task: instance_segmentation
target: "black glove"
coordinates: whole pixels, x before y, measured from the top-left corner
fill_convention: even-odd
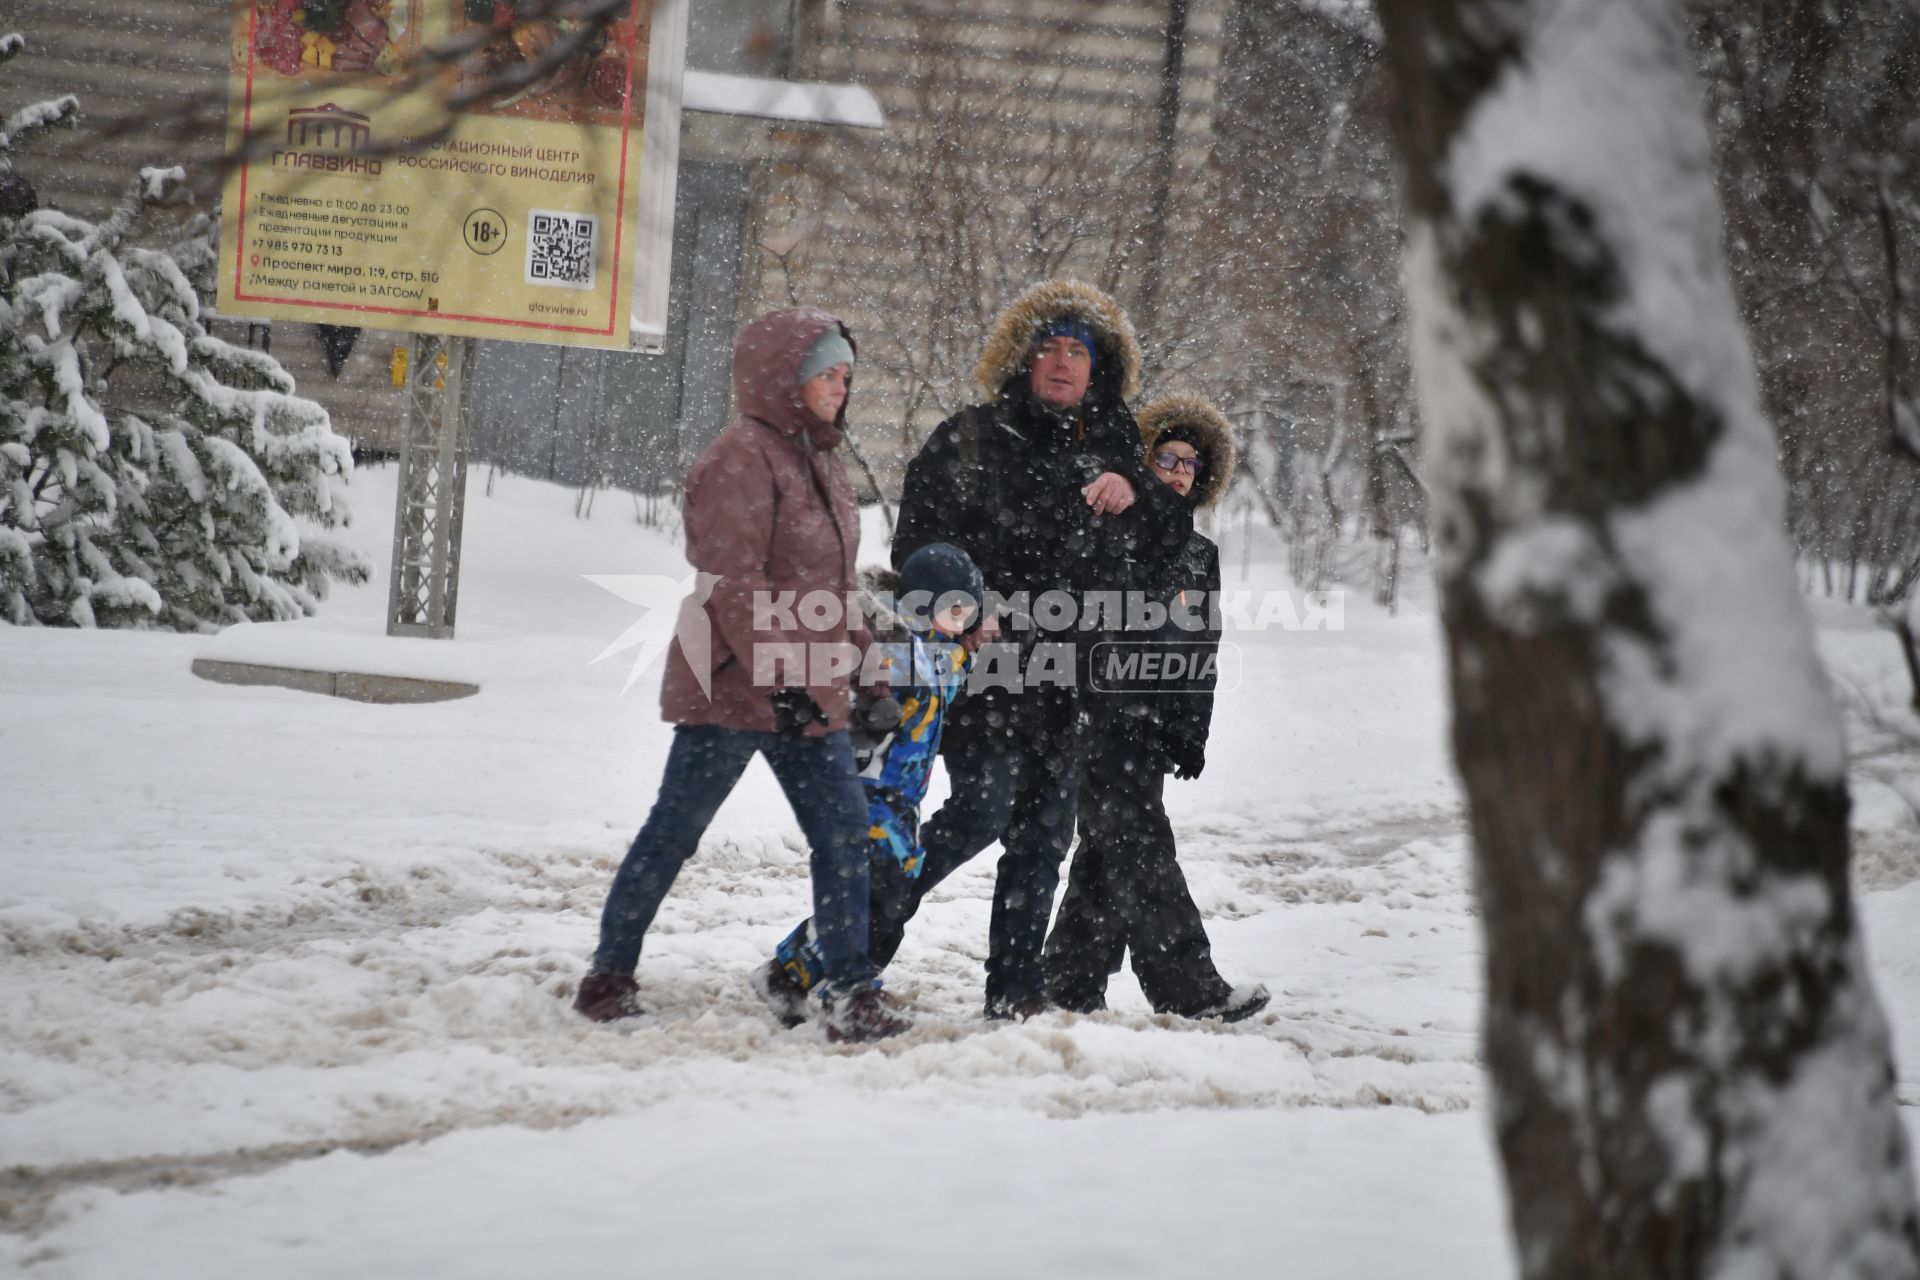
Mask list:
[[[1174,778],[1182,780],[1197,778],[1203,772],[1205,765],[1204,744],[1194,739],[1182,736],[1169,736],[1163,745],[1163,750],[1173,767]]]
[[[770,698],[773,710],[774,733],[789,739],[802,737],[807,725],[816,721],[824,723],[827,718],[820,706],[804,688],[783,688],[774,692]]]
[[[883,695],[876,698],[861,698],[856,701],[856,727],[873,734],[884,734],[899,728],[903,709],[899,701],[891,695]]]

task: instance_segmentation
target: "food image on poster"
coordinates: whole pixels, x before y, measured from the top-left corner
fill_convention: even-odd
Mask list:
[[[575,0],[490,0],[486,24],[471,21],[479,0],[233,0],[236,64],[229,91],[229,140],[240,160],[223,187],[219,307],[221,314],[619,349],[630,340],[645,94],[635,89],[646,67],[652,0],[624,0],[614,22],[589,22],[568,12]],[[475,84],[500,86],[500,92],[474,99]]]
[[[646,83],[644,15],[601,25],[578,15],[579,6],[563,0],[456,0],[458,31],[476,47],[460,61],[457,91],[463,97],[504,82],[514,87],[475,99],[462,110],[491,116],[590,123],[618,123],[634,86]],[[521,76],[533,76],[526,84],[518,84]]]
[[[256,68],[267,70],[282,78],[322,81],[348,74],[359,79],[396,79],[404,75],[419,53],[419,25],[413,12],[424,0],[253,0],[252,37],[235,36],[233,53],[235,68],[244,71],[250,58]]]

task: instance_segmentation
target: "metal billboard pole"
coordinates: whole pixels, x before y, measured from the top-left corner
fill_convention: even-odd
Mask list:
[[[476,340],[415,333],[410,339],[406,417],[400,450],[387,628],[389,635],[452,639],[455,626]]]

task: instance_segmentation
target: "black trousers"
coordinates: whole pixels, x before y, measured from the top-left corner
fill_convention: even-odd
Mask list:
[[[1003,712],[1011,699],[958,716],[948,725],[942,751],[950,775],[950,798],[920,829],[926,861],[903,900],[878,906],[871,920],[870,959],[883,968],[898,950],[907,924],[928,892],[998,839],[1004,847],[997,869],[986,969],[986,1002],[989,1010],[1008,1009],[1045,998],[1044,943],[1063,861],[1072,842],[1081,763],[1076,697],[1072,689],[1028,689],[1009,715]]]
[[[1080,832],[1059,914],[1044,948],[1049,999],[1065,1008],[1086,1012],[1104,1007],[1107,982],[1128,952],[1144,994],[1156,1012],[1193,1016],[1224,1001],[1232,989],[1215,968],[1203,922],[1178,864],[1175,840],[1164,806],[1164,764],[1157,749],[1141,745],[1139,732],[1129,734],[1124,723],[1108,723],[1096,732],[1083,776]]]

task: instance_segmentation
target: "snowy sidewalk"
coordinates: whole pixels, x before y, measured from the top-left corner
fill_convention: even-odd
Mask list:
[[[486,671],[482,695],[456,703],[390,708],[194,680],[195,637],[0,631],[0,722],[11,727],[0,824],[9,844],[0,898],[0,1166],[0,1269],[35,1276],[737,1276],[1485,1276],[1510,1270],[1477,1054],[1479,959],[1463,836],[1446,759],[1437,626],[1417,608],[1392,619],[1349,596],[1346,632],[1248,636],[1245,687],[1221,699],[1206,777],[1169,788],[1185,865],[1228,977],[1268,982],[1275,998],[1266,1015],[1226,1029],[1154,1018],[1124,973],[1108,1014],[990,1025],[979,1017],[992,859],[984,857],[934,894],[888,978],[921,1022],[897,1042],[829,1049],[814,1029],[777,1030],[746,976],[808,904],[804,848],[765,767],[755,765],[667,901],[641,967],[648,1016],[630,1028],[594,1027],[567,1011],[613,870],[649,802],[666,747],[651,675],[621,699],[625,662],[586,665],[633,618],[582,573],[684,573],[672,540],[615,517],[573,521],[571,492],[511,479],[470,503],[461,631]],[[1872,830],[1868,938],[1898,1028],[1920,1022],[1920,942],[1899,926],[1920,911],[1920,852],[1891,790],[1910,765],[1884,759],[1859,807]],[[1880,678],[1871,635],[1841,630],[1833,641],[1865,682]],[[392,472],[369,471],[353,487],[363,513],[389,509]],[[328,616],[379,623],[377,586],[340,596]],[[1276,547],[1258,542],[1248,586],[1278,586]],[[363,525],[356,535],[377,554],[385,531]]]

